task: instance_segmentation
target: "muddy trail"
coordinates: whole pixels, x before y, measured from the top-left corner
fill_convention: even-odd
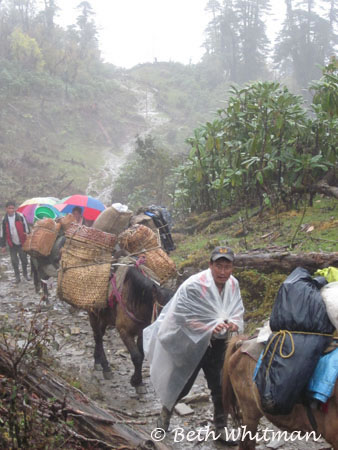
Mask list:
[[[55,334],[56,345],[51,350],[53,359],[59,367],[58,371],[72,377],[82,391],[102,407],[113,412],[120,420],[136,430],[142,430],[151,436],[152,431],[156,429],[156,419],[161,408],[160,403],[150,383],[148,365],[145,361],[143,372],[144,381],[147,393],[138,395],[128,382],[134,370],[129,355],[115,329],[108,329],[105,338],[106,355],[111,365],[113,373],[113,380],[105,380],[101,371],[95,371],[93,359],[94,342],[86,311],[77,310],[58,299],[56,295],[56,279],[50,289],[50,298],[48,303],[44,302],[41,307],[43,314],[47,315]],[[175,413],[172,418],[170,429],[162,442],[170,448],[187,449],[195,448],[204,449],[220,449],[226,447],[221,442],[213,440],[213,435],[209,434],[208,440],[199,429],[212,431],[212,407],[204,377],[200,374],[189,395],[184,401],[193,411],[190,415],[181,416]],[[8,255],[0,256],[0,317],[7,317],[10,322],[15,323],[22,309],[27,317],[32,316],[40,304],[40,294],[35,293],[33,282],[24,280],[18,286],[14,282],[14,277]],[[308,441],[280,442],[270,447],[267,441],[256,446],[259,449],[270,448],[316,450],[331,447],[321,438],[318,442]],[[272,425],[262,420],[260,428],[263,430],[267,428],[277,430]],[[155,433],[154,438],[159,437],[161,441],[163,436]]]

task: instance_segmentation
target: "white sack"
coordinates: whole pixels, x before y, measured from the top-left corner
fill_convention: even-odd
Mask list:
[[[330,320],[336,329],[338,329],[338,282],[331,282],[324,286],[320,291],[321,294],[326,307],[327,313]]]
[[[243,332],[243,315],[244,311],[238,282],[232,275],[226,283],[221,297],[210,270],[210,268],[191,277],[182,284],[174,296],[164,308],[158,319],[143,331],[143,342],[145,355],[150,362],[150,374],[152,383],[163,405],[169,409],[173,407],[179,395],[203,356],[209,344],[214,328],[225,320],[235,323],[239,327],[239,331]]]

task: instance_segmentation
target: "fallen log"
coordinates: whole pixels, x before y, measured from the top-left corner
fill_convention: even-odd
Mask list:
[[[304,253],[291,253],[287,251],[277,252],[263,253],[260,251],[254,251],[249,253],[240,253],[236,255],[234,264],[236,268],[245,269],[255,269],[265,273],[270,273],[274,271],[285,273],[289,273],[297,267],[300,266],[305,268],[312,273],[318,269],[330,266],[338,266],[338,252],[328,253],[318,253],[314,252]]]
[[[74,426],[72,434],[79,439],[85,440],[89,443],[99,443],[101,448],[124,449],[132,450],[137,448],[138,450],[151,448],[161,450],[170,450],[164,444],[153,442],[147,434],[142,430],[130,427],[121,422],[121,417],[117,417],[112,413],[105,410],[79,390],[69,384],[43,363],[44,362],[38,361],[35,366],[28,369],[23,366],[19,374],[20,380],[30,394],[46,400],[52,398],[64,405],[62,411],[62,415],[66,418],[68,414],[74,422]],[[0,373],[8,377],[13,377],[13,364],[6,349],[0,345]]]

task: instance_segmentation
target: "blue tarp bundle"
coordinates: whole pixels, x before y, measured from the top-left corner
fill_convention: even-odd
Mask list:
[[[318,290],[326,284],[326,280],[322,277],[313,279],[307,270],[299,267],[290,274],[281,286],[277,295],[270,319],[270,326],[273,333],[267,342],[261,364],[257,372],[255,380],[260,393],[263,410],[272,415],[289,414],[296,403],[300,402],[310,378],[315,369],[322,352],[330,342],[334,328],[327,315],[325,305]]]

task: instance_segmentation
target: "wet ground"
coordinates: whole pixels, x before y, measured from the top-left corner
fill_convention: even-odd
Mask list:
[[[56,298],[56,280],[51,289],[50,302],[42,306],[43,314],[47,315],[55,330],[56,345],[52,351],[63,372],[71,375],[81,389],[101,406],[113,412],[131,427],[144,430],[155,439],[163,440],[162,432],[156,432],[156,417],[160,410],[160,404],[150,383],[148,364],[144,364],[143,375],[147,393],[138,395],[128,382],[134,370],[129,356],[115,329],[109,329],[105,337],[105,349],[113,371],[113,380],[104,380],[102,372],[93,370],[93,358],[94,342],[86,311],[74,310],[74,308]],[[203,450],[226,448],[221,442],[214,441],[211,433],[206,437],[205,431],[212,431],[212,406],[208,397],[208,392],[204,378],[201,374],[188,397],[188,403],[194,412],[186,416],[173,415],[170,429],[163,441],[168,447],[182,449],[198,448]],[[18,314],[22,307],[28,316],[32,315],[39,305],[40,295],[36,294],[32,282],[22,281],[19,285],[15,285],[8,255],[0,257],[0,316],[8,316],[9,320],[15,322],[18,318]],[[257,445],[258,449],[272,448],[310,450],[317,450],[331,447],[322,439],[318,442],[299,440],[268,447],[271,433],[266,433],[267,439]],[[266,421],[262,421],[261,429],[276,429]]]

